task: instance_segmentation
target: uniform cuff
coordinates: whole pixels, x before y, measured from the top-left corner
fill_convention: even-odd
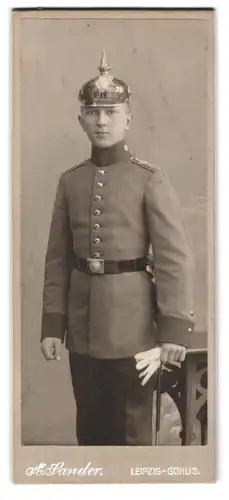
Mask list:
[[[61,339],[63,344],[64,340],[66,327],[66,316],[60,313],[44,313],[42,319],[41,341],[42,343],[43,339],[48,337],[57,338]]]
[[[192,335],[194,331],[194,322],[187,320],[172,317],[168,316],[158,316],[156,321],[157,323],[157,343],[170,343],[185,346],[187,349],[190,345]]]

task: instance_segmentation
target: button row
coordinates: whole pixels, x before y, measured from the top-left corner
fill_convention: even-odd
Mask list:
[[[94,196],[94,201],[99,202],[102,200],[102,196],[98,194]],[[101,211],[99,209],[95,208],[93,211],[93,213],[96,217],[97,216],[101,215]],[[94,237],[93,239],[93,243],[96,245],[100,243],[101,241],[102,240],[98,237]],[[97,231],[98,230],[101,228],[100,224],[96,223],[93,225],[93,229]],[[104,185],[104,183],[100,181],[99,180],[96,184],[97,188],[102,188]],[[99,169],[98,171],[100,175],[105,175],[106,173],[104,169]],[[95,257],[93,258],[98,258],[100,257],[100,253],[98,252],[94,252],[93,256]]]

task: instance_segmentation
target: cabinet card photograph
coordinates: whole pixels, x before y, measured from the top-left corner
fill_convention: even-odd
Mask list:
[[[215,397],[214,260],[214,9],[141,10],[17,9],[12,11],[13,123],[13,248],[14,290],[14,382],[13,405],[14,449],[13,468],[15,483],[110,483],[215,482]]]

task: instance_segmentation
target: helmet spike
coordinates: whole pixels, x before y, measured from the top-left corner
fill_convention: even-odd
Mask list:
[[[111,68],[108,64],[107,61],[105,50],[104,46],[103,48],[102,55],[100,65],[98,68],[100,72],[100,75],[108,75],[109,72]]]

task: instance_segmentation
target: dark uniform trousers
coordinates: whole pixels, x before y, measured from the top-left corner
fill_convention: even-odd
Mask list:
[[[77,409],[76,432],[79,445],[152,445],[152,414],[153,392],[156,378],[152,377],[145,386],[142,386],[135,365],[135,358],[111,359],[98,359],[70,351],[69,356],[71,375]]]

